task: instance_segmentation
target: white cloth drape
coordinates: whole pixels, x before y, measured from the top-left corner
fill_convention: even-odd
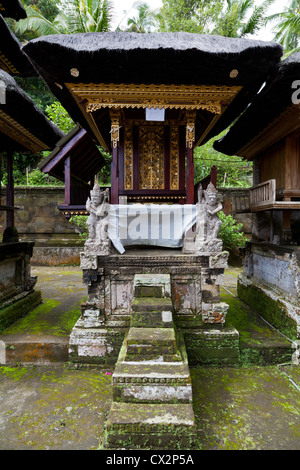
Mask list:
[[[125,250],[124,246],[135,245],[150,245],[166,247],[177,248],[182,246],[185,232],[191,228],[196,222],[196,205],[184,205],[174,204],[170,205],[166,204],[159,205],[153,204],[149,205],[135,204],[130,205],[110,205],[108,212],[108,235],[116,249],[123,254]]]

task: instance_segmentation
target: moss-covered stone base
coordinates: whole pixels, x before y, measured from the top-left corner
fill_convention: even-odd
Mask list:
[[[32,292],[24,293],[22,297],[15,301],[5,308],[0,310],[0,333],[3,331],[19,319],[23,317],[36,307],[42,302],[41,291],[34,291]]]
[[[188,404],[149,404],[113,403],[106,425],[105,440],[105,449],[141,449],[145,450],[149,449],[164,450],[189,449],[193,448],[196,428],[194,422],[194,417],[192,405]]]
[[[184,330],[183,332],[188,356],[189,363],[191,366],[202,365],[218,366],[233,365],[238,365],[240,361],[239,338],[239,333],[234,327],[222,327],[219,329],[213,328]]]
[[[112,365],[116,363],[127,329],[125,328],[79,328],[75,326],[71,333],[69,343],[69,361],[74,363],[91,364],[110,364]]]
[[[255,280],[248,278],[241,274],[238,279],[237,288],[238,297],[257,312],[261,316],[266,320],[274,327],[289,338],[293,340],[300,336],[300,309],[294,306],[272,290],[255,282]],[[297,323],[297,315],[299,317]]]

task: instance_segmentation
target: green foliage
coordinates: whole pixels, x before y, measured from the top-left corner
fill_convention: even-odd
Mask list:
[[[212,165],[217,166],[217,187],[247,187],[252,186],[252,163],[247,161],[243,161],[243,159],[237,156],[228,156],[216,151],[213,147],[213,141],[219,139],[223,133],[202,146],[195,149],[194,152],[195,179],[195,183],[200,182],[205,177],[210,174]]]
[[[50,120],[55,124],[64,132],[67,134],[69,132],[74,128],[75,124],[67,112],[63,107],[60,102],[56,101],[55,102],[48,106],[47,106],[45,110]]]
[[[86,226],[88,216],[84,216],[74,215],[69,220],[69,222],[78,227],[80,234],[79,232],[79,236],[80,240],[79,243],[85,242],[88,238],[88,234],[89,236],[87,225]]]
[[[250,34],[254,34],[263,26],[266,15],[267,8],[275,1],[273,0],[264,0],[261,5],[257,6],[255,0],[227,0],[226,5],[216,23],[213,33],[228,37],[242,37]]]
[[[243,234],[242,229],[243,224],[238,222],[230,215],[226,216],[224,212],[220,211],[218,215],[222,222],[222,224],[219,233],[219,237],[223,242],[223,249],[231,253],[238,254],[238,247],[244,247],[247,240],[247,237]]]
[[[216,22],[222,9],[222,1],[218,0],[163,0],[163,6],[160,13],[160,30],[172,32],[183,31],[194,33],[209,33]]]
[[[29,97],[33,100],[36,105],[41,111],[45,113],[47,107],[56,101],[56,99],[42,78],[38,78],[36,77],[32,78],[14,77],[17,83]]]
[[[284,47],[286,51],[285,55],[287,56],[291,54],[300,50],[300,0],[290,0],[289,5],[285,6],[282,11],[269,16],[265,19],[266,24],[275,23],[272,30],[274,34],[274,40],[281,43]]]
[[[27,185],[32,186],[64,186],[63,182],[49,175],[44,173],[38,169],[35,169],[28,173]]]
[[[128,19],[127,24],[127,31],[133,32],[144,33],[152,31],[156,26],[158,20],[157,13],[149,7],[150,6],[146,3],[135,2],[133,5],[133,8],[137,7],[138,15]]]
[[[15,26],[15,31],[17,35],[21,36],[29,32],[33,33],[37,36],[41,36],[53,34],[66,34],[109,31],[112,18],[112,3],[108,0],[60,0],[54,4],[55,8],[50,8],[53,6],[50,0],[46,3],[44,0],[42,5],[38,2],[33,2],[28,6],[26,6],[27,18],[17,22]]]

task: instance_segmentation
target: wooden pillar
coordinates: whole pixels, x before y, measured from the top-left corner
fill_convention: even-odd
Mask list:
[[[193,152],[193,148],[195,140],[195,117],[196,117],[195,113],[187,113],[186,135],[187,157],[186,180],[186,204],[194,204],[194,169]]]
[[[111,175],[111,189],[110,200],[111,204],[118,204],[119,193],[118,168],[119,147],[120,135],[120,112],[117,110],[110,110],[111,124],[111,134],[112,152]]]
[[[216,189],[217,183],[217,168],[214,164],[211,169],[211,182],[215,187]]]
[[[119,186],[118,179],[118,146],[116,147],[112,146],[112,153],[111,174],[111,195],[110,200],[111,204],[118,204],[118,184]]]
[[[67,156],[64,162],[65,185],[65,204],[68,205],[71,203],[71,161],[70,156]]]
[[[7,153],[7,175],[6,198],[6,205],[12,207],[14,206],[14,191],[13,168],[13,152],[9,151]],[[13,228],[14,226],[14,211],[9,209],[6,213],[6,227],[9,228]]]
[[[193,152],[193,148],[188,147],[187,152],[187,164],[186,185],[186,204],[194,204],[194,171]]]

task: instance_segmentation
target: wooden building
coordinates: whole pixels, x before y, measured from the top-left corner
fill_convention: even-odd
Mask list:
[[[182,33],[167,33],[145,34],[113,32],[109,33],[47,36],[30,41],[23,49],[55,95],[67,110],[75,122],[80,124],[96,142],[112,154],[111,187],[111,203],[117,204],[121,196],[132,202],[169,202],[194,203],[194,182],[193,149],[224,130],[244,109],[281,57],[282,47],[274,43]]]
[[[65,188],[65,199],[63,204],[58,205],[58,209],[62,211],[68,220],[73,215],[87,215],[86,206],[86,200],[90,196],[90,192],[93,187],[96,176],[103,166],[107,163],[96,144],[86,130],[77,125],[65,136],[57,143],[53,151],[44,159],[40,162],[39,167],[40,170],[64,182]]]
[[[214,143],[214,147],[219,151],[229,155],[237,155],[254,162],[254,185],[250,192],[250,211],[257,214],[256,219],[265,221],[269,218],[269,224],[258,222],[254,227],[253,240],[267,241],[273,243],[275,237],[276,243],[296,245],[300,243],[298,223],[295,222],[300,216],[300,153],[299,92],[300,54],[296,53],[277,65],[259,93],[248,108],[222,139]]]
[[[238,155],[254,162],[254,185],[250,190],[249,209],[253,214],[252,240],[247,244],[244,254],[244,273],[239,277],[238,288],[239,296],[272,324],[290,338],[295,340],[300,337],[300,171],[300,117],[299,98],[300,54],[296,53],[278,64],[250,105],[225,136],[213,145],[217,150],[229,155]]]

